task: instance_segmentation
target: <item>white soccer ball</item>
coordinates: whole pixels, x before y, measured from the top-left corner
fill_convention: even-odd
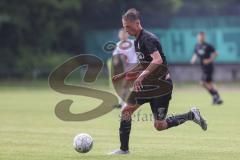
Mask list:
[[[73,146],[76,151],[80,153],[86,153],[90,151],[92,149],[93,145],[93,141],[92,137],[88,134],[84,133],[83,133],[76,135],[74,138],[73,142]]]

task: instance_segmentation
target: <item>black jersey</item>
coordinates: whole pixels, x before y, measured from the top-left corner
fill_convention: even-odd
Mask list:
[[[163,62],[164,65],[168,65],[167,64],[166,58],[162,50],[162,48],[158,38],[153,34],[143,29],[142,29],[138,37],[135,41],[134,43],[135,45],[135,49],[138,56],[138,60],[141,62],[146,62],[150,63],[152,61],[152,57],[150,56],[153,52],[158,51],[162,58]]]
[[[213,64],[212,62],[206,65],[203,63],[204,59],[206,59],[210,58],[212,53],[215,52],[215,48],[211,45],[207,43],[203,42],[205,43],[200,44],[196,44],[195,47],[194,51],[199,58],[200,59],[200,63],[203,69],[206,70],[211,70],[213,68]]]

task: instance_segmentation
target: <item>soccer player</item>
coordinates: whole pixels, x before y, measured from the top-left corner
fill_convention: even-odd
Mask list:
[[[108,154],[114,155],[117,154],[129,154],[129,139],[131,128],[131,116],[142,104],[146,103],[150,103],[151,109],[153,113],[154,117],[154,127],[159,131],[165,130],[182,124],[187,121],[192,121],[199,125],[203,130],[207,130],[207,126],[206,122],[200,114],[199,110],[195,107],[191,108],[187,113],[176,115],[166,118],[171,97],[172,93],[172,89],[166,94],[162,96],[158,96],[150,98],[146,95],[147,98],[137,98],[133,96],[138,94],[136,93],[141,93],[144,88],[142,85],[144,81],[150,77],[156,77],[152,74],[158,71],[160,66],[163,65],[167,67],[167,61],[162,49],[161,45],[157,37],[153,34],[149,32],[142,28],[140,20],[139,12],[135,9],[129,9],[122,17],[122,21],[124,29],[131,35],[136,37],[135,44],[135,49],[138,54],[139,63],[139,64],[128,72],[126,72],[116,75],[112,77],[113,82],[125,77],[128,73],[133,71],[140,66],[148,61],[148,65],[135,80],[133,85],[134,89],[128,99],[125,106],[122,109],[122,114],[120,123],[119,134],[121,144],[120,148]],[[168,74],[164,76],[160,76],[156,79],[161,79],[166,82],[166,80],[169,84],[173,84],[169,74]]]
[[[202,78],[201,83],[204,88],[212,95],[213,100],[213,104],[218,104],[218,105],[223,103],[218,92],[213,83],[213,79],[214,65],[213,63],[218,54],[213,46],[209,44],[205,41],[205,34],[204,32],[200,32],[197,36],[198,43],[195,46],[194,52],[193,56],[191,60],[191,64],[194,64],[199,57],[202,71]]]
[[[138,62],[137,57],[137,53],[136,55],[134,44],[134,40],[129,39],[129,36],[127,32],[122,28],[119,31],[118,36],[120,41],[116,44],[116,47],[113,53],[112,62],[113,67],[114,75],[119,74],[119,70],[121,73],[121,71],[125,72],[135,64]],[[122,99],[120,100],[120,104],[115,107],[121,108],[124,104],[125,104],[124,99],[126,99],[128,95],[128,87],[127,81],[122,81],[121,88],[118,90],[122,90],[120,92],[120,96]]]

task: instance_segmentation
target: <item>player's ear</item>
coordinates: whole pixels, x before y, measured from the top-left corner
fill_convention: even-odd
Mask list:
[[[136,20],[135,24],[136,23],[139,27],[140,23],[140,20]]]

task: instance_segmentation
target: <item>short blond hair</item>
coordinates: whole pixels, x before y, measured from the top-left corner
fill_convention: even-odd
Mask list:
[[[135,21],[140,19],[140,15],[139,11],[138,11],[134,8],[129,9],[126,13],[125,12],[122,16],[122,20],[123,19],[127,21]]]

